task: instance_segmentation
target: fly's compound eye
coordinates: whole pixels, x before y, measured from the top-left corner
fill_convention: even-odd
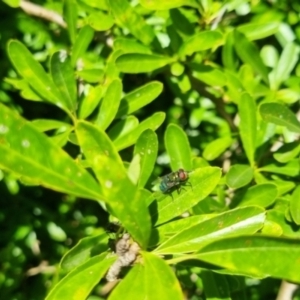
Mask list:
[[[187,179],[188,178],[187,171],[186,173],[183,169],[179,169],[179,172],[178,170],[180,180],[183,181]]]

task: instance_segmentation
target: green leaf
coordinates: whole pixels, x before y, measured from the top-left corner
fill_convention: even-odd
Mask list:
[[[278,162],[282,163],[286,163],[298,156],[300,152],[300,145],[298,141],[297,142],[289,143],[286,144],[279,148],[273,156]]]
[[[118,23],[129,30],[132,34],[134,36],[145,44],[148,45],[153,41],[155,37],[155,33],[152,27],[145,22],[144,20],[128,2],[127,0],[106,0],[112,14]]]
[[[251,166],[254,166],[255,161],[254,157],[256,148],[256,134],[257,130],[256,109],[256,105],[255,101],[248,93],[244,93],[241,97],[238,106],[239,113],[240,119],[239,130],[240,128],[240,134],[244,149],[248,159]]]
[[[267,216],[267,220],[277,224],[281,229],[281,234],[283,237],[287,237],[297,239],[299,240],[300,237],[299,226],[293,223],[293,220],[287,221],[287,213],[289,214],[290,213],[290,209],[288,201],[283,201],[287,204],[279,208],[275,206],[275,209],[272,209],[268,211]]]
[[[273,71],[270,75],[271,84],[271,88],[275,90],[286,80],[287,80],[290,75],[291,71],[293,70],[299,59],[299,46],[298,46],[293,43],[287,43],[289,44],[285,45],[284,49],[276,66]]]
[[[55,120],[47,119],[35,119],[37,120],[33,120],[31,123],[38,131],[43,132],[55,129],[59,129],[60,132],[64,132],[72,127],[70,124]]]
[[[3,0],[3,2],[10,6],[14,8],[20,7],[20,4],[21,0]]]
[[[151,54],[151,50],[146,46],[133,39],[119,37],[115,39],[113,46],[115,50],[119,50],[118,49],[122,50],[122,53],[138,53]]]
[[[262,79],[268,84],[268,71],[261,58],[259,54],[259,52],[256,46],[246,38],[243,34],[236,30],[234,33],[234,41],[235,39],[234,45],[237,53],[241,60],[245,63],[250,65],[257,73],[261,75]]]
[[[276,92],[274,100],[277,100],[278,102],[282,102],[281,101],[287,104],[292,104],[299,100],[300,98],[299,92],[294,89],[284,88],[277,91]]]
[[[72,65],[75,66],[78,60],[86,51],[89,45],[92,40],[94,35],[94,31],[89,25],[82,27],[77,37],[73,46],[71,59],[72,61]]]
[[[77,4],[75,0],[65,0],[64,3],[64,13],[63,11],[64,19],[67,23],[67,27],[70,39],[72,44],[74,44],[76,38],[77,28]]]
[[[100,11],[97,11],[93,12],[88,16],[87,21],[90,26],[97,31],[105,31],[111,28],[114,24],[114,20],[111,16]]]
[[[103,94],[103,87],[104,86],[100,85],[95,86],[97,87],[89,86],[88,91],[88,93],[84,98],[81,103],[81,105],[79,111],[79,117],[82,119],[84,119],[88,117],[96,108],[100,102],[102,98]]]
[[[253,234],[262,228],[265,220],[265,211],[261,208],[253,206],[254,207],[248,207],[235,209],[228,212],[223,213],[204,221],[178,233],[168,240],[160,245],[154,252],[161,255],[166,254],[184,253],[196,251],[200,248],[216,240],[219,240],[227,237],[238,236],[244,234]]]
[[[128,116],[127,118],[123,119],[116,123],[109,129],[108,134],[108,135],[112,141],[114,141],[119,138],[134,130],[134,129],[138,127],[139,123],[138,119],[134,116]]]
[[[82,121],[78,121],[76,129],[76,133],[83,151],[87,159],[103,188],[103,191],[107,198],[109,211],[120,220],[121,224],[126,228],[131,235],[142,247],[146,247],[150,234],[150,217],[146,205],[136,187],[127,176],[127,172],[117,151],[108,136],[99,128],[89,123]]]
[[[241,25],[237,27],[238,31],[242,33],[246,36],[247,39],[252,40],[262,39],[272,35],[278,32],[278,31],[280,24],[279,22],[271,22],[269,23],[248,23]]]
[[[234,188],[235,189],[240,188],[250,183],[253,178],[253,170],[250,166],[246,165],[237,164],[232,166],[231,166],[226,176],[226,183],[230,188]]]
[[[142,252],[143,263],[135,264],[124,279],[118,284],[109,297],[110,300],[116,300],[123,299],[121,300],[144,299],[151,300],[164,299],[181,300],[183,297],[180,285],[171,267],[167,265],[163,259],[149,252]]]
[[[157,81],[152,81],[132,91],[126,95],[125,95],[120,104],[119,111],[118,109],[117,117],[122,117],[123,115],[130,114],[145,106],[151,102],[158,97],[161,93],[163,89],[163,84]]]
[[[187,185],[180,193],[173,192],[172,195],[158,193],[157,202],[157,212],[156,210],[152,212],[152,219],[156,221],[156,224],[161,224],[182,214],[202,200],[210,194],[219,182],[221,175],[221,169],[214,167],[202,167],[204,168],[197,169],[189,174],[189,182],[191,186]]]
[[[209,299],[214,299],[231,300],[232,298],[230,297],[231,291],[226,276],[213,272],[209,270],[201,270],[201,277],[206,298]]]
[[[275,184],[276,184],[278,192],[278,196],[282,195],[292,190],[293,190],[296,185],[294,182],[281,180],[275,179],[277,180],[271,181]]]
[[[267,207],[274,203],[275,200],[277,196],[277,190],[276,185],[275,185],[271,183],[266,183],[262,184],[259,184],[252,187],[248,189],[243,197],[241,202],[238,206],[248,206],[255,205],[263,207]]]
[[[64,269],[64,271],[69,272],[76,267],[82,264],[93,256],[97,253],[100,253],[107,250],[108,235],[105,233],[103,233],[98,235],[84,238],[82,239],[72,248],[64,255],[60,263],[60,268]],[[101,243],[103,247],[99,247]]]
[[[203,31],[201,32],[196,34],[191,37],[184,42],[180,48],[178,54],[181,56],[187,55],[191,55],[195,52],[202,51],[212,48],[215,48],[223,44],[224,42],[222,33],[218,31]]]
[[[133,53],[125,54],[119,56],[116,60],[116,66],[121,72],[133,74],[151,72],[155,70],[163,67],[173,62],[175,60],[169,57],[149,54]]]
[[[286,127],[289,131],[293,132],[300,133],[300,124],[295,115],[288,107],[279,103],[273,102],[269,102],[267,103],[263,103],[260,107],[260,113],[264,121],[276,124],[277,125]]]
[[[52,55],[50,63],[51,65],[51,73],[52,79],[56,86],[59,90],[68,107],[71,107],[73,112],[77,109],[77,96],[76,83],[73,69],[69,57],[63,57],[66,53],[57,52]]]
[[[151,116],[140,123],[137,127],[125,134],[121,136],[114,140],[114,144],[118,151],[119,151],[128,147],[134,144],[142,132],[148,129],[150,129],[154,131],[161,125],[165,118],[165,113],[161,112],[156,112],[158,113],[155,113]]]
[[[101,190],[99,186],[90,174],[84,169],[74,162],[72,158],[66,154],[63,150],[51,142],[44,134],[39,132],[31,124],[0,103],[0,157],[6,157],[6,160],[0,160],[0,167],[11,171],[20,176],[54,190],[85,198],[97,200],[103,200],[104,198],[101,194]]]
[[[20,90],[20,94],[24,99],[34,101],[42,101],[42,97],[37,94],[31,87],[28,82],[24,79],[6,78],[5,77],[4,82],[11,84],[14,88]]]
[[[167,223],[160,226],[156,227],[152,231],[151,237],[150,240],[150,246],[153,246],[158,245],[169,239],[176,234],[193,226],[213,217],[215,216],[212,214],[205,214],[207,215],[201,214],[203,215],[197,215],[184,218]]]
[[[174,8],[183,6],[187,6],[198,7],[198,4],[193,0],[166,0],[162,1],[156,0],[140,0],[140,4],[146,8],[150,10],[168,10]]]
[[[209,85],[214,86],[225,86],[227,80],[226,76],[222,70],[218,68],[211,66],[207,65],[203,65],[192,63],[190,66],[192,70],[192,76],[197,79]]]
[[[298,186],[294,191],[291,198],[290,205],[290,212],[294,222],[298,225],[300,225],[300,200],[299,202],[300,196],[300,186]]]
[[[105,130],[111,123],[114,119],[118,110],[119,107],[122,94],[122,83],[120,79],[114,79],[108,86],[106,92],[101,103],[100,109],[96,120],[95,123],[98,126],[103,130]]]
[[[261,278],[270,276],[296,282],[300,282],[300,275],[299,271],[300,265],[299,256],[300,248],[300,244],[298,240],[258,236],[246,236],[244,237],[237,237],[216,241],[204,247],[196,257],[201,260],[227,269],[234,272],[252,277]]]
[[[167,27],[167,31],[169,35],[171,40],[171,44],[170,45],[172,49],[172,50],[176,50],[173,52],[177,52],[182,43],[182,41],[174,32],[174,31],[178,33],[178,36],[183,37],[184,39],[189,37],[193,35],[195,32],[196,27],[195,27],[191,17],[190,19],[189,16],[185,14],[183,9],[179,8],[177,9],[173,9],[169,11],[171,21],[172,23],[172,27]],[[164,2],[161,3],[165,3],[165,0]]]
[[[158,142],[156,133],[149,129],[141,134],[138,139],[135,146],[134,151],[134,155],[139,155],[141,159],[140,164],[141,168],[140,175],[138,182],[138,187],[140,188],[144,187],[148,180],[154,168],[156,160],[158,149]]]
[[[222,61],[225,68],[229,70],[235,71],[237,66],[237,63],[235,55],[234,46],[234,36],[232,31],[226,34],[226,37],[225,42],[222,48]]]
[[[212,160],[216,159],[218,157],[228,148],[232,145],[232,138],[229,136],[225,136],[227,137],[224,137],[216,139],[208,144],[207,145],[204,149],[203,154],[203,158],[209,161]]]
[[[299,160],[297,159],[292,159],[286,164],[275,163],[264,166],[258,170],[265,172],[268,172],[285,175],[294,177],[299,175]]]
[[[115,257],[105,258],[108,253],[104,253],[90,259],[86,262],[66,275],[62,280],[58,282],[50,292],[46,298],[46,300],[76,299],[77,300],[86,299],[92,290],[95,285],[99,282],[115,259]]]
[[[85,81],[89,83],[96,83],[103,82],[104,74],[104,70],[100,68],[87,68],[85,69],[76,71],[76,75]]]
[[[42,98],[52,103],[68,112],[72,111],[73,107],[64,99],[55,85],[43,68],[34,58],[27,48],[21,43],[17,41],[11,40],[8,45],[8,53],[11,61],[18,72],[28,83],[34,91],[38,93]]]
[[[164,139],[167,152],[170,157],[170,163],[172,171],[176,171],[181,168],[182,168],[188,171],[192,171],[192,155],[191,150],[188,139],[186,134],[178,125],[174,124],[169,124],[165,133]]]

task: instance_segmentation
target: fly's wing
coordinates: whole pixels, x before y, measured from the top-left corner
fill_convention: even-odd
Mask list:
[[[159,177],[156,179],[152,182],[151,181],[151,185],[154,186],[150,189],[155,192],[157,191],[161,191],[160,190],[159,186],[162,180],[162,179],[163,178]]]

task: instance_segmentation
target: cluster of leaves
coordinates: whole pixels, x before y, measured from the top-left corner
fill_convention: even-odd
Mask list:
[[[300,188],[296,186],[299,180],[300,150],[299,142],[300,124],[297,117],[300,90],[298,31],[298,4],[293,4],[287,17],[284,12],[285,7],[272,7],[264,3],[251,6],[247,1],[220,2],[189,0],[166,1],[148,0],[133,1],[123,0],[89,1],[67,0],[49,7],[63,14],[67,29],[61,29],[57,26],[45,29],[40,22],[37,30],[25,17],[22,23],[28,34],[23,41],[11,40],[7,43],[8,56],[17,74],[12,69],[2,85],[0,109],[0,167],[7,186],[18,181],[37,190],[42,186],[54,191],[69,195],[70,202],[78,198],[94,200],[109,216],[116,218],[142,249],[138,261],[109,295],[109,299],[183,299],[182,289],[191,298],[203,292],[206,298],[245,298],[245,276],[260,279],[271,277],[300,282],[299,262]],[[101,280],[116,258],[109,255],[108,236],[104,231],[94,230],[92,235],[84,238],[64,255],[60,263],[57,284],[52,286],[46,299],[85,299],[94,291],[90,299],[101,299],[99,292],[105,281]],[[188,185],[169,194],[151,190],[151,181],[169,164],[172,171],[182,168],[189,171]],[[20,105],[9,96],[15,88],[24,100],[31,100],[34,108],[45,102],[58,110],[44,118],[36,112],[30,122],[20,116]],[[26,237],[32,228],[27,226],[15,234],[15,238]],[[54,223],[48,223],[48,230],[54,234],[60,232]],[[9,277],[2,274],[2,285],[10,286]],[[5,0],[15,8],[23,4]],[[62,42],[67,31],[70,44]],[[65,241],[67,237],[63,236],[56,241]],[[61,38],[55,43],[55,34]]]

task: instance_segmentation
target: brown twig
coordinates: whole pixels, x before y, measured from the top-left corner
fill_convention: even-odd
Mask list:
[[[20,8],[24,10],[24,12],[30,15],[38,17],[52,22],[56,23],[61,26],[61,27],[66,28],[67,26],[62,16],[55,12],[50,10],[48,10],[41,6],[32,3],[27,1],[21,0],[20,4]]]

